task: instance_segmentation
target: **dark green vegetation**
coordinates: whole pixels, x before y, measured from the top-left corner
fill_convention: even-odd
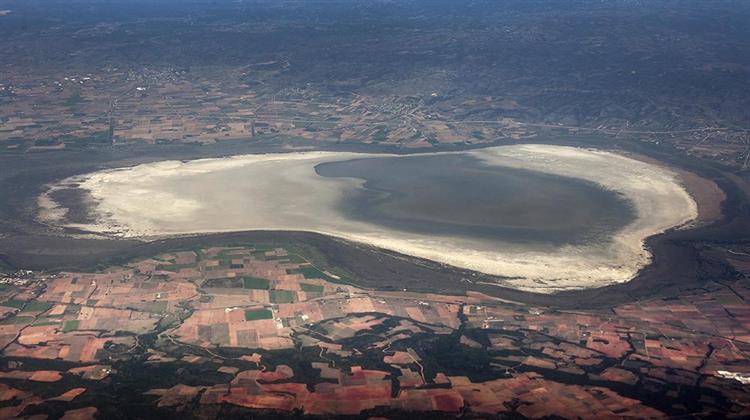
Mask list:
[[[223,357],[218,359],[201,349],[154,342],[154,337],[142,336],[144,343],[157,346],[177,360],[167,363],[144,363],[151,354],[140,348],[129,358],[116,358],[111,363],[117,373],[102,381],[88,381],[67,374],[62,382],[42,383],[22,380],[10,381],[12,387],[30,391],[45,398],[54,397],[73,387],[85,387],[88,391],[69,405],[42,402],[27,408],[24,414],[42,413],[60,415],[67,409],[95,405],[102,411],[102,417],[117,419],[141,418],[146,419],[257,418],[259,413],[228,405],[222,406],[219,412],[217,408],[198,404],[188,404],[185,411],[157,407],[155,396],[147,395],[146,391],[156,388],[169,388],[179,384],[191,386],[209,386],[230,381],[233,376],[217,372],[218,367],[235,367],[240,370],[257,370],[259,365],[238,359],[241,354],[261,353],[264,369],[271,372],[279,365],[289,365],[294,371],[293,382],[315,385],[326,381],[310,363],[328,363],[346,371],[352,366],[389,372],[394,383],[394,393],[398,392],[399,370],[383,361],[382,351],[369,349],[396,326],[403,318],[374,314],[385,319],[383,323],[367,333],[337,341],[348,348],[368,349],[344,359],[332,353],[323,355],[316,347],[287,350],[271,351],[223,348],[211,349],[212,353]],[[532,331],[511,332],[500,329],[481,329],[465,326],[451,334],[439,335],[431,333],[424,325],[423,331],[398,341],[391,350],[404,351],[415,350],[419,354],[426,378],[431,381],[439,371],[448,375],[468,376],[473,382],[510,377],[502,363],[515,364],[513,357],[547,357],[538,344],[555,347],[555,343],[543,333]],[[518,365],[515,373],[535,372],[547,379],[570,385],[588,384],[616,390],[621,395],[639,400],[668,414],[678,416],[703,410],[716,413],[735,404],[710,388],[670,381],[656,383],[648,382],[646,375],[639,375],[641,380],[635,385],[588,379],[582,374],[571,374],[548,368]],[[460,344],[462,334],[480,343],[487,343],[491,335],[500,335],[518,345],[517,349],[500,351],[484,345],[478,349]],[[65,370],[79,365],[58,360],[19,359],[27,370],[53,369]],[[585,374],[595,376],[610,366],[623,366],[620,358],[604,358],[603,363],[585,367]],[[382,410],[378,413],[364,413],[362,417],[375,414],[387,415],[391,418],[409,418],[409,414],[396,411]],[[188,363],[179,359],[197,354],[206,357],[201,363]],[[258,319],[267,319],[261,315],[270,315],[270,311],[260,310]],[[415,371],[420,368],[415,364],[406,367]],[[269,413],[261,412],[263,418],[272,418]]]
[[[308,266],[297,269],[291,269],[286,271],[290,274],[297,273],[302,274],[305,278],[314,279],[321,279],[332,282],[336,282],[340,280],[334,278],[325,273],[318,268],[313,266]]]
[[[80,322],[77,320],[69,320],[71,321],[66,321],[63,326],[63,331],[66,332],[74,331],[78,329],[79,327]]]
[[[0,306],[8,307],[11,308],[22,309],[26,303],[26,301],[24,301],[12,299],[7,301],[3,302]]]
[[[49,310],[53,305],[52,303],[33,300],[26,303],[21,311],[22,312],[43,312]]]
[[[250,321],[256,320],[271,319],[274,317],[271,311],[266,309],[260,309],[258,310],[245,310],[245,320]]]
[[[269,284],[270,284],[269,280],[260,278],[252,277],[243,277],[243,287],[247,289],[269,289]]]

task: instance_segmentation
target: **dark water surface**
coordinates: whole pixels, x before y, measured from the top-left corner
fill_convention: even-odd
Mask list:
[[[611,235],[635,219],[634,210],[628,201],[616,193],[603,189],[591,182],[522,169],[488,165],[473,156],[450,154],[444,155],[366,158],[318,164],[314,169],[323,177],[349,177],[366,180],[364,188],[347,194],[337,205],[350,218],[411,232],[453,235],[528,244],[561,246],[608,239]]]

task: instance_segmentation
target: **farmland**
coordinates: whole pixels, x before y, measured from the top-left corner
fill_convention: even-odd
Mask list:
[[[448,415],[466,411],[477,414],[515,413],[528,417],[543,417],[551,414],[654,417],[691,412],[747,414],[742,403],[750,398],[742,384],[750,378],[750,322],[745,301],[750,297],[750,282],[740,279],[730,286],[718,283],[706,285],[706,293],[687,293],[669,300],[655,299],[620,305],[607,310],[557,310],[499,300],[474,291],[459,295],[368,290],[347,283],[346,278],[315,265],[302,256],[281,247],[252,245],[202,248],[162,254],[93,272],[30,273],[24,284],[0,290],[4,317],[0,330],[5,364],[0,370],[3,400],[18,402],[0,409],[3,417],[32,412],[55,412],[54,400],[68,401],[68,409],[104,413],[128,408],[96,405],[96,396],[123,386],[125,375],[160,375],[156,381],[136,381],[140,394],[132,397],[165,416],[189,410],[197,416],[223,403],[236,413],[301,412],[310,415],[349,415],[418,411]],[[739,269],[748,265],[740,255],[733,260]],[[47,391],[33,384],[48,383]]]
[[[673,146],[681,154],[697,156],[737,168],[747,167],[748,48],[742,27],[748,12],[746,3],[731,1],[719,7],[692,0],[686,8],[671,8],[666,4],[637,6],[577,1],[563,7],[551,1],[532,5],[514,0],[507,6],[484,1],[460,9],[445,1],[425,5],[418,2],[390,3],[387,8],[367,1],[308,3],[254,3],[252,8],[233,3],[215,4],[210,13],[199,13],[190,5],[139,4],[139,13],[127,12],[116,4],[86,2],[86,14],[66,5],[0,2],[0,6],[15,9],[2,16],[1,36],[8,41],[0,49],[0,151],[51,151],[148,143],[205,145],[234,140],[255,142],[270,138],[296,138],[309,148],[345,142],[413,149],[534,141],[549,136],[595,136],[608,143],[620,139]],[[722,24],[697,33],[688,28],[706,15]],[[147,14],[154,13],[159,24],[151,26]],[[543,40],[560,40],[551,50]],[[24,30],[27,21],[39,22],[30,30]]]

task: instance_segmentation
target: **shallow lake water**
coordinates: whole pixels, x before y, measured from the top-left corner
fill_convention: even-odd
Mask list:
[[[348,218],[381,225],[397,230],[427,234],[445,234],[527,244],[558,246],[605,240],[630,223],[635,217],[634,209],[622,195],[585,180],[547,174],[538,171],[490,165],[470,155],[451,154],[357,159],[318,164],[315,172],[325,177],[345,177],[366,180],[362,187],[348,191],[335,205]]]

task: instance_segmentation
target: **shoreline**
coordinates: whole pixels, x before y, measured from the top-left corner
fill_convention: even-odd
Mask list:
[[[681,181],[684,188],[697,204],[698,215],[694,221],[688,224],[687,228],[697,227],[707,225],[719,221],[722,217],[722,207],[727,198],[726,193],[720,188],[716,182],[689,171],[639,153],[630,152],[622,150],[618,152],[635,160],[664,168],[676,174]]]

